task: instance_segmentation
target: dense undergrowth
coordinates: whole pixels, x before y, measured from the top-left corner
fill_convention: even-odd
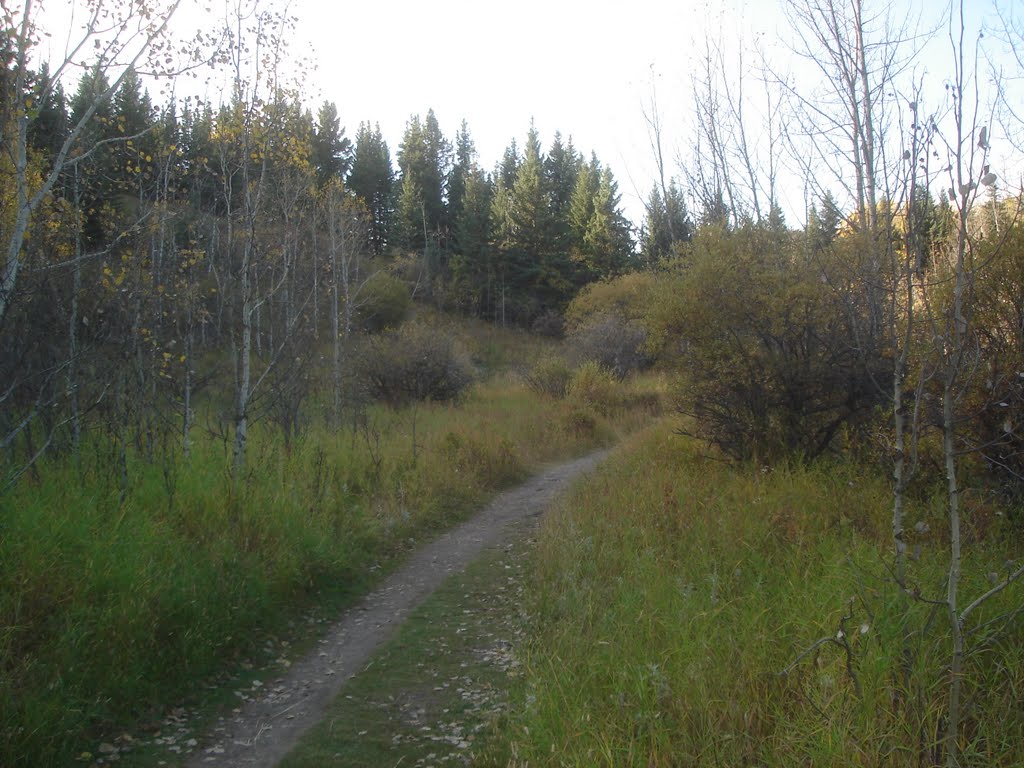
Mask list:
[[[915,766],[940,764],[948,682],[949,632],[943,608],[921,598],[941,598],[948,541],[941,505],[921,496],[912,509],[915,597],[903,604],[889,571],[891,488],[877,470],[844,463],[771,468],[733,467],[703,455],[698,443],[674,436],[664,424],[639,435],[545,519],[535,558],[536,575],[528,597],[532,637],[525,654],[526,677],[516,693],[516,704],[485,764],[589,766],[780,766],[803,765]],[[965,670],[966,711],[961,766],[1011,766],[1024,764],[1024,653],[1018,584],[992,601],[967,626],[973,649]],[[966,589],[979,595],[1003,569],[1011,548],[996,516],[983,540],[976,541],[964,573]]]
[[[157,714],[196,691],[197,683],[253,650],[264,633],[282,626],[327,593],[358,594],[392,556],[409,547],[415,538],[453,523],[496,490],[522,478],[539,465],[606,445],[650,419],[657,400],[639,385],[621,386],[611,407],[596,408],[587,399],[538,395],[509,373],[509,339],[478,342],[472,355],[478,367],[498,374],[473,386],[457,404],[421,404],[392,409],[374,405],[339,429],[311,425],[285,448],[278,433],[266,425],[254,428],[244,475],[232,480],[230,443],[196,431],[190,457],[173,448],[152,457],[131,449],[123,468],[110,458],[114,447],[97,438],[81,450],[79,460],[46,459],[0,502],[0,765],[66,765],[106,734]]]

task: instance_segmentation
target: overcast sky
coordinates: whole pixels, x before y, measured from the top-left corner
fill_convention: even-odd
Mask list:
[[[288,8],[299,21],[291,45],[292,56],[310,59],[315,69],[301,77],[303,99],[313,111],[324,99],[335,102],[348,136],[353,138],[360,121],[379,122],[394,159],[407,119],[433,108],[445,134],[452,140],[463,118],[467,121],[483,166],[490,171],[514,137],[521,148],[532,118],[547,150],[557,129],[583,152],[593,152],[616,173],[627,214],[639,225],[643,215],[642,202],[654,181],[654,164],[644,110],[656,85],[670,173],[679,175],[693,136],[691,77],[703,53],[705,34],[721,42],[733,61],[743,54],[749,89],[756,87],[755,50],[764,50],[779,72],[791,72],[802,89],[811,90],[814,84],[802,81],[813,68],[789,55],[792,34],[778,0],[627,0],[519,0],[502,4],[477,0],[291,0]],[[182,34],[195,25],[213,26],[237,0],[186,0],[174,24]],[[889,0],[865,3],[870,8],[889,10],[897,20],[922,14],[921,29],[937,22],[945,7],[934,0]],[[948,29],[937,33],[917,63],[918,71],[929,70],[936,91],[948,74]],[[798,177],[782,175],[779,195],[792,225],[803,222],[804,188]],[[985,18],[996,23],[991,0],[969,0],[967,25],[975,31]],[[217,87],[190,80],[177,88],[180,97],[191,88],[216,102],[223,96]],[[68,7],[83,0],[45,0],[50,18],[68,19]],[[999,0],[1004,7],[1020,11],[1021,0]],[[1008,60],[1011,76],[1021,77],[1020,66]],[[1008,83],[1024,95],[1024,82]],[[747,113],[748,122],[757,125],[756,114]],[[287,0],[263,0],[281,6]]]
[[[692,132],[691,77],[704,51],[705,34],[719,41],[737,58],[742,51],[750,90],[757,88],[756,49],[764,52],[778,71],[809,76],[807,64],[791,56],[792,34],[779,0],[589,0],[521,0],[504,4],[471,0],[382,0],[354,3],[319,0],[292,0],[300,40],[309,42],[318,69],[314,79],[323,97],[335,102],[351,136],[361,120],[379,121],[394,154],[409,116],[433,108],[445,133],[451,137],[466,118],[485,168],[491,168],[514,137],[521,148],[532,118],[546,150],[558,129],[585,153],[593,150],[616,174],[628,214],[639,225],[643,215],[642,201],[654,181],[654,162],[644,113],[654,84],[665,127],[665,147],[673,174],[682,175],[678,162],[688,154]],[[888,0],[865,3],[869,12],[891,11],[894,22],[921,16],[919,30],[937,26],[945,5],[937,0]],[[916,71],[929,72],[936,100],[950,70],[948,28],[940,28],[923,50]],[[792,223],[803,222],[804,188],[798,179],[783,173],[780,197]],[[985,19],[997,23],[991,0],[968,0],[965,19],[973,37]],[[1020,0],[1012,0],[1005,7],[1020,9]]]
[[[679,125],[694,50],[691,42],[702,39],[706,28],[735,27],[745,19],[774,31],[774,14],[749,10],[746,3],[711,0],[633,0],[629,2],[538,0],[498,3],[450,0],[427,2],[395,0],[373,3],[331,3],[320,0],[296,0],[294,7],[300,21],[299,34],[310,39],[317,53],[319,83],[325,97],[336,102],[351,135],[361,119],[378,120],[394,152],[408,117],[432,108],[449,137],[466,118],[485,168],[491,168],[514,137],[521,148],[532,118],[546,151],[557,129],[583,152],[593,152],[616,173],[628,212],[639,223],[642,207],[634,192],[646,195],[653,181],[653,160],[643,112],[654,79],[669,126]],[[770,8],[770,4],[754,2],[753,7]],[[680,143],[671,135],[669,149]]]

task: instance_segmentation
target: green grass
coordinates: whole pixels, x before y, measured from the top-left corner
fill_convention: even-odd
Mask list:
[[[812,467],[734,468],[702,456],[699,447],[661,427],[632,439],[628,448],[547,517],[542,528],[527,603],[532,619],[523,684],[517,689],[513,711],[482,764],[532,766],[930,765],[945,708],[949,644],[944,615],[917,600],[904,612],[888,571],[889,484],[871,470],[842,463]],[[1020,623],[998,621],[975,637],[966,683],[968,704],[963,739],[965,765],[1020,765],[1024,760],[1024,656]],[[917,535],[923,550],[910,576],[926,596],[941,596],[945,539],[935,506],[922,502],[911,509],[911,523],[928,520],[933,532]],[[998,569],[1012,549],[1007,539],[997,536],[972,544],[964,594],[985,590],[984,573]],[[1020,588],[1000,598],[972,628],[1022,604]],[[904,632],[913,655],[909,684],[904,683],[900,661]],[[835,638],[842,630],[851,654],[831,641],[800,658],[820,638]]]
[[[204,701],[202,681],[249,658],[280,628],[319,602],[339,604],[359,593],[419,538],[461,519],[495,491],[515,482],[542,464],[606,445],[651,417],[650,408],[640,407],[580,419],[580,403],[539,398],[511,379],[475,386],[458,406],[424,405],[396,411],[371,407],[364,432],[311,427],[285,451],[273,431],[257,425],[252,434],[246,473],[233,483],[229,473],[230,452],[224,444],[198,434],[190,459],[173,450],[149,459],[129,451],[127,492],[123,498],[109,443],[97,438],[83,450],[80,464],[50,459],[0,501],[0,765],[61,766],[136,723],[157,721],[174,703]]]

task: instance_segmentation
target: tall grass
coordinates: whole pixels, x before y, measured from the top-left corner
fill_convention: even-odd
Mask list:
[[[702,456],[698,447],[661,427],[643,434],[547,518],[539,541],[528,605],[532,638],[525,653],[526,674],[502,738],[489,759],[495,764],[588,766],[929,765],[938,758],[949,646],[944,617],[923,601],[913,600],[905,614],[886,567],[890,489],[886,480],[851,464],[739,470]],[[971,714],[963,765],[1024,765],[1024,652],[1019,625],[1000,619],[970,666]],[[920,533],[921,552],[915,570],[923,595],[936,594],[943,581],[943,533]],[[1007,555],[995,536],[976,547],[971,569],[976,589]],[[1022,603],[1019,588],[975,626]],[[939,518],[924,501],[910,513],[937,528]],[[903,668],[904,641],[910,651],[910,670]]]
[[[370,408],[364,421],[343,429],[312,428],[285,450],[272,430],[254,429],[245,476],[231,480],[229,446],[210,437],[195,440],[190,459],[173,450],[149,460],[129,451],[126,490],[120,473],[107,458],[110,446],[98,438],[83,449],[80,463],[50,460],[0,502],[0,765],[67,765],[79,752],[94,750],[100,736],[161,712],[230,660],[252,651],[266,631],[285,623],[325,590],[351,593],[364,587],[371,569],[418,537],[453,522],[494,491],[515,481],[540,464],[606,444],[650,415],[639,411],[590,416],[589,429],[578,429],[578,404],[540,399],[519,384],[503,381],[475,387],[460,406],[420,405],[402,410]]]

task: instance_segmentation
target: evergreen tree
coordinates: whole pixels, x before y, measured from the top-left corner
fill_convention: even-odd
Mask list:
[[[691,239],[693,226],[681,191],[673,178],[667,187],[668,200],[663,199],[659,185],[654,185],[647,204],[646,220],[641,237],[641,255],[644,262],[650,268],[674,254],[679,243],[687,242]]]
[[[184,179],[185,165],[179,152],[183,141],[182,127],[178,118],[178,110],[176,102],[171,101],[159,114],[155,131],[156,143],[159,155],[159,171],[162,179],[161,184],[167,187],[169,193],[176,197],[184,191]]]
[[[767,218],[765,222],[768,228],[777,233],[783,233],[787,231],[785,216],[781,207],[777,201],[772,201],[769,210]]]
[[[426,246],[428,235],[423,191],[414,174],[406,172],[401,179],[395,207],[396,226],[396,242],[399,247],[409,251],[423,250]]]
[[[571,248],[573,259],[580,262],[583,258],[584,243],[589,225],[595,209],[594,205],[596,196],[600,185],[601,167],[596,155],[592,154],[590,162],[582,164],[577,175],[576,184],[570,201],[569,216],[569,225],[571,237]]]
[[[477,171],[476,147],[470,135],[467,123],[464,119],[456,138],[455,155],[455,160],[448,186],[448,206],[449,218],[453,229],[457,228],[457,223],[460,217],[468,179]]]
[[[529,296],[527,290],[533,277],[533,266],[522,249],[518,247],[513,212],[513,193],[501,183],[496,183],[491,204],[494,286],[492,307],[494,320],[503,325],[529,314]]]
[[[378,123],[371,129],[369,123],[361,123],[357,134],[351,169],[348,179],[348,188],[363,200],[371,216],[370,244],[375,254],[380,254],[389,243],[392,218],[394,177],[389,150]]]
[[[541,157],[539,135],[532,125],[527,138],[525,153],[512,187],[510,213],[513,230],[513,243],[535,261],[540,262],[544,256],[548,243],[549,222],[550,210],[543,172],[544,159]]]
[[[189,199],[193,208],[209,211],[217,210],[218,200],[215,177],[211,171],[210,163],[213,156],[212,140],[213,124],[213,113],[209,102],[192,104],[191,100],[186,100],[182,110],[180,138],[184,169],[184,182]]]
[[[598,190],[594,198],[594,211],[585,233],[583,250],[586,273],[589,280],[609,278],[620,274],[626,269],[632,254],[632,240],[629,223],[620,211],[620,197],[617,184],[610,169],[605,167],[601,173]]]
[[[730,231],[732,218],[729,205],[726,201],[723,189],[719,187],[707,198],[701,201],[700,223],[706,226],[719,227],[724,231]]]
[[[351,169],[353,160],[351,143],[345,135],[345,129],[341,126],[336,104],[325,101],[320,108],[313,136],[313,160],[316,170],[318,183],[321,187],[332,179],[344,179]]]
[[[451,164],[451,147],[441,132],[433,110],[429,110],[425,120],[421,122],[419,116],[412,117],[407,124],[398,155],[402,184],[398,206],[398,227],[401,244],[408,249],[417,250],[424,248],[429,236],[444,232],[447,227],[445,200],[446,186]],[[405,199],[406,194],[418,193],[419,200]]]
[[[491,212],[493,192],[491,184],[485,173],[480,168],[475,168],[465,179],[465,185],[457,218],[454,223],[454,233],[455,247],[450,266],[455,295],[460,306],[479,317],[493,307],[493,296],[495,277],[491,256]]]
[[[447,230],[448,226],[446,199],[448,182],[452,171],[452,147],[450,142],[444,137],[434,112],[431,108],[425,118],[423,132],[425,155],[424,178],[424,202],[427,214],[428,225],[435,231]]]
[[[827,192],[820,202],[820,208],[812,204],[808,217],[806,229],[812,255],[817,255],[827,250],[831,245],[838,234],[843,217],[831,192]]]
[[[550,237],[553,250],[567,256],[571,248],[572,230],[570,222],[571,203],[581,165],[581,159],[575,149],[570,138],[567,144],[563,143],[560,132],[556,132],[553,143],[544,164],[546,183],[548,191],[552,232]]]
[[[544,306],[556,304],[564,295],[568,284],[553,252],[551,237],[553,232],[550,202],[547,192],[539,136],[532,124],[528,134],[524,155],[512,188],[509,214],[512,227],[511,245],[522,265],[513,283],[516,293],[528,296]]]
[[[99,103],[93,118],[79,135],[77,146],[93,148],[88,157],[76,165],[74,171],[77,175],[82,219],[82,234],[85,244],[89,247],[97,246],[105,241],[106,229],[109,224],[109,207],[114,195],[116,171],[113,147],[108,141],[117,138],[111,118],[112,111],[110,100],[102,97],[109,91],[110,85],[103,71],[97,66],[83,74],[70,104],[71,123],[78,123],[93,104]]]
[[[507,190],[511,189],[515,181],[521,160],[515,139],[513,138],[510,144],[506,149],[496,171],[496,182]]]
[[[53,83],[48,65],[44,63],[32,83],[33,102],[37,105],[36,118],[29,124],[28,137],[31,146],[51,159],[58,151],[66,137],[69,126],[67,105],[64,92],[60,83]]]
[[[116,185],[121,191],[141,198],[145,185],[154,178],[153,158],[157,151],[157,138],[154,133],[156,116],[149,94],[144,89],[140,78],[134,70],[129,70],[114,96],[110,117],[112,123],[109,127],[112,135],[120,140],[111,146],[115,171]]]

